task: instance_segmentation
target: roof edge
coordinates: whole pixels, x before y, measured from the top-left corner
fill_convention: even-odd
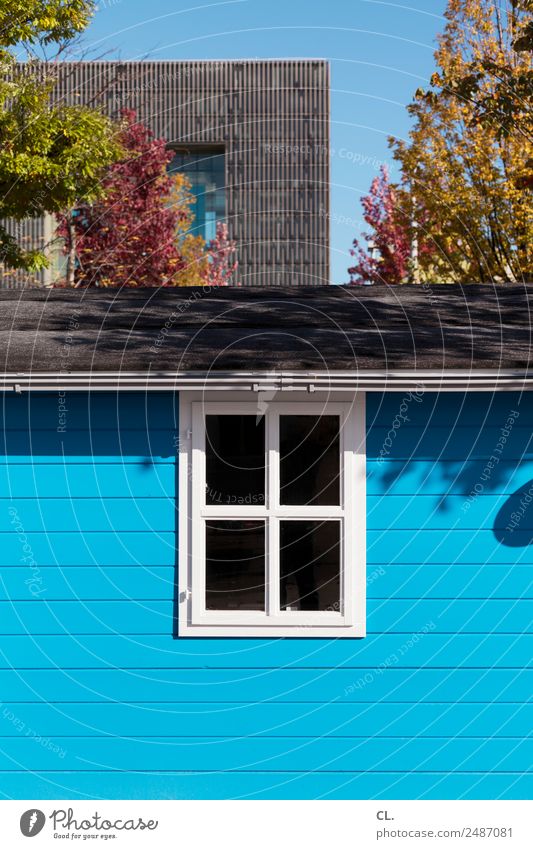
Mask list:
[[[311,394],[317,392],[381,392],[385,391],[422,393],[428,391],[533,391],[533,371],[488,369],[478,370],[401,370],[379,371],[374,370],[346,371],[278,371],[222,372],[205,371],[147,372],[75,372],[63,374],[55,372],[6,373],[0,376],[0,391],[6,392],[95,391],[238,391],[257,393],[264,392],[303,392]]]

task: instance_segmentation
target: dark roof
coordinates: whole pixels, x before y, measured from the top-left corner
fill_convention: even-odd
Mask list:
[[[4,373],[134,371],[335,370],[454,369],[528,369],[531,357],[531,308],[533,304],[533,286],[423,285],[394,286],[261,289],[227,288],[44,290],[0,290],[0,357]]]

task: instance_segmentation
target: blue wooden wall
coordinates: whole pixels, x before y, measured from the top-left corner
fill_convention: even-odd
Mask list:
[[[533,395],[504,394],[368,396],[368,637],[363,640],[286,639],[250,640],[175,639],[174,612],[176,548],[176,396],[169,395],[6,396],[0,472],[0,793],[12,798],[531,798],[533,790],[532,632],[533,502]]]

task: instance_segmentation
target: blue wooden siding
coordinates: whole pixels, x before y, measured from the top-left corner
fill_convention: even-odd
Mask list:
[[[176,549],[176,397],[171,395],[70,395],[66,400],[65,428],[58,431],[58,396],[5,396],[0,461],[0,793],[13,798],[219,798],[530,798],[533,792],[533,689],[531,612],[533,608],[533,508],[527,498],[533,482],[533,395],[368,396],[368,636],[363,640],[286,639],[254,640],[176,639],[174,614]]]

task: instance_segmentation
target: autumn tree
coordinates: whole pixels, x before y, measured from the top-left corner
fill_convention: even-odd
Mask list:
[[[185,175],[178,173],[173,176],[173,184],[170,197],[170,204],[182,212],[178,219],[176,235],[183,262],[182,266],[175,275],[174,280],[175,285],[182,286],[204,285],[229,286],[238,267],[236,242],[229,237],[228,228],[225,222],[217,221],[215,237],[207,243],[201,235],[195,234],[194,229],[195,216],[194,211],[196,200],[191,190],[191,184]]]
[[[473,53],[466,56],[462,69],[444,67],[434,75],[433,84],[463,100],[469,101],[473,106],[471,118],[472,122],[490,126],[501,136],[517,135],[522,136],[530,142],[533,140],[533,113],[532,109],[533,73],[530,60],[533,49],[533,0],[512,0],[504,7],[499,3],[494,5],[494,18],[498,43],[496,50],[494,41],[482,39]],[[431,100],[439,96],[438,90],[420,94]],[[487,78],[492,81],[492,85],[486,85]],[[533,163],[530,167],[533,173]]]
[[[66,277],[58,285],[77,286],[153,286],[227,285],[235,269],[235,245],[227,236],[227,230],[220,224],[215,239],[207,245],[202,237],[193,233],[195,199],[186,175],[169,173],[167,168],[174,155],[163,138],[154,138],[152,131],[138,120],[133,110],[123,110],[123,126],[118,138],[126,156],[108,168],[102,179],[103,196],[95,203],[78,205],[63,214],[59,219],[58,234],[64,244],[64,252],[67,258]]]
[[[172,285],[176,274],[185,267],[176,236],[180,222],[187,219],[187,211],[169,202],[173,188],[173,178],[166,172],[173,153],[167,149],[165,139],[155,138],[149,128],[137,121],[135,111],[123,110],[123,128],[118,137],[126,156],[108,168],[102,179],[103,196],[93,204],[78,205],[61,216],[57,234],[64,240],[67,259],[66,285],[83,286],[149,286]]]
[[[87,26],[95,5],[89,0],[1,0],[0,13],[0,219],[19,221],[61,211],[79,199],[92,200],[100,194],[102,169],[120,155],[120,147],[114,136],[115,128],[110,120],[97,111],[85,106],[67,106],[54,100],[55,74],[54,63],[44,63],[36,58],[38,48],[64,49],[67,43]],[[11,268],[35,270],[48,265],[44,251],[24,248],[4,224],[0,222],[0,262]],[[28,61],[18,64],[15,58],[15,49],[25,51]]]
[[[380,173],[372,182],[369,194],[361,198],[364,221],[373,229],[362,237],[368,244],[364,247],[356,237],[350,253],[357,261],[348,271],[351,284],[379,283],[394,284],[417,281],[421,260],[433,252],[433,244],[425,236],[421,225],[425,223],[425,214],[409,191],[390,182],[387,166],[382,166]],[[371,244],[372,253],[368,250]]]
[[[524,33],[531,10],[531,2],[520,3],[496,0],[449,0],[446,12],[447,23],[435,55],[438,70],[432,79],[432,92],[419,92],[409,110],[415,122],[407,141],[393,140],[394,155],[401,167],[403,177],[427,215],[427,227],[436,251],[427,261],[437,281],[462,282],[520,282],[529,279],[533,271],[533,220],[531,195],[525,186],[528,164],[532,157],[532,147],[527,131],[507,131],[497,120],[481,117],[490,102],[497,104],[502,94],[502,80],[486,66],[488,62],[505,69],[509,78],[522,80],[530,67],[530,55],[516,49],[517,30]],[[478,74],[475,90],[469,98],[458,95],[461,83],[472,71],[472,63],[476,64]],[[519,123],[526,106],[518,104],[514,120]]]
[[[214,286],[225,286],[230,285],[232,278],[238,267],[238,262],[236,256],[236,242],[229,237],[227,224],[223,222],[217,222],[216,237],[208,243],[207,251],[209,262],[205,278],[205,282]]]
[[[196,200],[191,190],[191,185],[186,175],[179,173],[173,175],[172,184],[169,200],[170,205],[181,212],[177,219],[175,236],[182,258],[182,264],[174,276],[174,285],[181,286],[203,285],[208,274],[209,260],[206,242],[202,236],[194,232],[194,226],[195,216],[194,211]]]

